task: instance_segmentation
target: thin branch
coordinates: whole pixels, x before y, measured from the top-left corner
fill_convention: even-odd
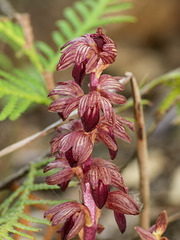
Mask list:
[[[25,165],[25,166],[21,168],[13,174],[9,176],[2,181],[0,183],[0,190],[6,189],[7,188],[15,181],[26,175],[29,172],[30,168],[30,164],[29,164]],[[44,159],[48,156],[50,156],[50,150],[47,151],[38,157],[35,162],[39,162],[43,159]]]
[[[42,74],[46,84],[47,91],[50,92],[55,88],[53,73],[52,73],[49,71],[44,70]],[[54,100],[55,100],[58,98],[54,96],[56,95],[54,95],[50,97]]]
[[[171,223],[176,221],[180,219],[180,211],[177,212],[169,216],[168,217],[168,223]]]
[[[148,157],[147,142],[145,126],[143,112],[143,110],[141,102],[141,97],[137,83],[135,78],[131,73],[127,73],[127,76],[131,76],[131,82],[133,94],[134,101],[135,121],[136,136],[137,144],[137,154],[139,166],[140,176],[140,187],[141,199],[143,204],[143,208],[140,217],[140,225],[145,228],[148,229],[150,225],[150,219],[149,214],[150,216],[149,201],[149,194],[150,196],[149,189],[148,166]]]
[[[37,139],[41,137],[45,136],[49,133],[51,132],[59,126],[59,125],[64,124],[68,121],[68,119],[65,121],[59,120],[56,122],[50,125],[41,131],[34,134],[18,142],[8,146],[0,151],[0,157],[2,157],[14,151],[19,149],[20,148]],[[77,114],[75,110],[74,112],[70,114],[71,119],[72,118],[77,117]]]
[[[9,17],[13,17],[14,13],[16,12],[14,8],[11,3],[7,0],[0,0],[0,9],[3,14]]]

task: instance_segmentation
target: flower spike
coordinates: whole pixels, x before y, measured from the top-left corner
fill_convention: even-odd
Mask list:
[[[73,111],[77,110],[80,119],[74,119],[63,125],[57,128],[57,135],[52,138],[51,145],[51,153],[55,155],[55,159],[45,167],[44,172],[47,172],[53,169],[58,169],[55,173],[46,177],[46,183],[50,185],[58,185],[64,192],[73,176],[77,178],[81,188],[82,196],[81,203],[73,202],[68,202],[54,206],[45,212],[45,217],[51,216],[52,226],[60,225],[58,231],[61,235],[61,240],[68,240],[73,238],[78,234],[81,239],[94,240],[97,233],[101,233],[104,227],[98,223],[102,209],[105,206],[114,211],[114,216],[119,228],[120,232],[124,233],[126,226],[126,220],[125,215],[135,215],[139,214],[140,210],[138,205],[135,201],[128,193],[128,187],[126,186],[117,166],[110,161],[99,158],[92,158],[94,143],[100,141],[108,147],[111,159],[113,159],[117,156],[118,148],[116,137],[130,143],[130,138],[126,131],[126,127],[133,131],[133,123],[121,117],[116,115],[113,108],[115,104],[121,105],[126,103],[126,98],[118,93],[123,91],[124,87],[120,82],[122,77],[113,77],[107,74],[101,75],[103,70],[115,61],[117,53],[117,48],[113,40],[104,34],[102,29],[98,28],[96,33],[88,33],[80,37],[75,38],[69,41],[61,47],[61,56],[56,70],[62,70],[74,65],[72,72],[73,81],[71,80],[65,82],[61,81],[49,94],[49,96],[59,95],[57,99],[50,104],[49,111],[55,112],[65,121]],[[89,93],[85,94],[81,87],[84,77],[90,73]],[[160,228],[162,221],[159,219],[155,228],[158,234],[165,229]],[[118,190],[110,192],[110,185]],[[145,231],[140,229],[139,232]]]

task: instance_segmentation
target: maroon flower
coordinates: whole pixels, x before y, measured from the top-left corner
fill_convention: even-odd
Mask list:
[[[98,62],[101,61],[101,65],[104,65],[106,67],[114,62],[117,54],[116,44],[108,37],[104,34],[101,28],[98,28],[95,34],[86,34],[81,37],[76,38],[71,40],[61,47],[61,51],[63,49],[61,58],[57,66],[57,70],[61,70],[65,69],[75,63],[73,71],[73,76],[75,80],[80,86],[82,82],[85,75],[93,72],[98,65]]]
[[[56,112],[65,120],[69,115],[69,114],[77,108],[78,108],[78,112],[84,126],[85,131],[90,132],[88,131],[92,131],[95,128],[99,121],[100,117],[100,109],[102,109],[104,115],[108,122],[109,121],[113,121],[114,115],[114,113],[111,102],[106,98],[102,96],[101,96],[100,92],[96,91],[92,91],[88,94],[84,96],[83,90],[73,81],[69,81],[65,82],[59,82],[57,87],[53,90],[51,92],[48,96],[57,95],[61,95],[66,96],[52,102],[49,107],[49,111]]]
[[[102,117],[99,123],[96,128],[97,128],[96,139],[98,141],[102,141],[108,148],[110,153],[111,159],[114,159],[116,157],[117,153],[118,150],[117,145],[115,138],[116,136],[124,141],[129,142],[131,141],[130,138],[126,132],[126,129],[124,125],[125,125],[131,129],[133,132],[133,123],[117,115],[115,115],[114,125],[112,122],[108,122],[104,117]]]
[[[116,187],[125,192],[127,192],[127,188],[120,173],[119,174],[119,169],[112,163],[108,161],[98,158],[95,158],[91,159],[91,167],[89,171],[87,172],[86,176],[87,180],[90,184],[92,191],[92,195],[95,202],[98,208],[102,208],[106,202],[108,196],[109,190],[109,185],[115,186]]]
[[[78,84],[77,84],[73,81],[67,81],[65,82],[59,82],[57,87],[50,92],[49,96],[56,95],[61,95],[66,96],[52,102],[49,107],[48,110],[52,112],[57,112],[62,118],[64,120],[68,117],[71,112],[75,110],[78,106],[79,102],[81,98],[84,94],[83,90],[80,88]]]
[[[126,220],[124,215],[126,214],[129,215],[137,215],[140,213],[140,209],[138,205],[135,201],[128,193],[121,191],[113,191],[108,194],[108,198],[106,203],[106,207],[112,210],[114,210],[114,213],[115,219],[119,228],[122,233],[125,231],[126,227]]]
[[[46,211],[44,217],[46,217],[50,215],[52,216],[51,218],[52,226],[55,226],[60,224],[64,221],[64,225],[57,231],[61,233],[61,239],[63,240],[67,240],[72,238],[76,236],[85,225],[90,227],[92,223],[89,211],[87,207],[81,204],[74,202],[67,202],[55,206],[51,208]]]
[[[113,77],[110,75],[105,74],[100,76],[97,88],[97,91],[100,92],[101,96],[105,97],[107,99],[112,103],[117,104],[125,104],[126,102],[126,98],[122,95],[115,93],[117,91],[123,91],[124,89],[123,85],[118,81],[123,78],[121,77]]]
[[[91,131],[95,128],[99,121],[100,117],[100,109],[102,109],[104,116],[107,120],[108,121],[113,121],[114,116],[114,112],[112,106],[112,105],[109,100],[101,96],[99,92],[95,91],[93,91],[88,94],[82,97],[79,103],[78,112],[84,126],[84,128],[87,132]]]
[[[46,179],[46,183],[50,185],[59,185],[64,192],[68,186],[69,182],[73,176],[74,175],[74,171],[73,170],[70,166],[66,158],[64,157],[60,157],[60,156],[58,153],[55,157],[56,159],[48,164],[44,170],[44,172],[46,172],[53,169],[60,169],[59,171],[52,175],[47,177]]]
[[[165,231],[167,227],[167,222],[168,222],[167,218],[167,214],[166,211],[163,211],[159,216],[155,224],[148,230],[145,229],[141,227],[135,227],[135,229],[141,238],[143,240],[169,240],[165,237],[161,237],[162,235]]]
[[[84,163],[89,157],[92,153],[93,147],[93,135],[91,132],[87,134],[84,130],[80,130],[82,129],[82,125],[80,121],[81,120],[73,120],[69,123],[62,127],[59,127],[58,130],[60,133],[53,138],[51,142],[52,145],[51,150],[52,154],[56,152],[57,150],[60,155],[64,153],[68,161],[74,165],[76,164],[74,163],[80,164]],[[68,133],[63,133],[61,132],[62,130],[67,128],[67,130],[69,126],[69,131],[73,131]]]
[[[106,207],[115,211],[117,211],[123,214],[134,215],[135,215],[139,214],[140,210],[138,205],[135,201],[128,193],[121,191],[114,191],[109,193],[108,198],[106,203]]]

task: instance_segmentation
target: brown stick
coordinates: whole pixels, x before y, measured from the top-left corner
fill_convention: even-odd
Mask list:
[[[5,148],[0,151],[0,157],[4,156],[22,147],[38,138],[46,135],[51,132],[58,126],[62,123],[62,120],[60,120],[50,125],[41,131],[34,134],[20,141],[18,141],[18,142],[8,146],[8,147]]]
[[[127,73],[127,75],[131,76],[131,82],[133,94],[134,102],[135,123],[136,136],[137,144],[137,154],[139,166],[140,176],[140,186],[141,200],[143,204],[143,208],[141,212],[140,219],[140,225],[145,228],[148,229],[150,225],[150,219],[149,214],[150,216],[149,201],[149,188],[148,167],[148,159],[147,142],[145,126],[143,112],[143,110],[141,102],[141,97],[137,83],[135,78],[131,73]]]

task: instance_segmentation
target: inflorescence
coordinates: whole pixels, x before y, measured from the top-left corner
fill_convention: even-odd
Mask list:
[[[140,211],[140,207],[130,195],[117,166],[110,161],[116,157],[118,149],[116,137],[130,143],[130,138],[126,131],[127,127],[133,131],[133,123],[117,115],[113,108],[113,104],[126,104],[126,98],[115,92],[125,90],[121,82],[122,77],[115,77],[105,74],[101,75],[103,70],[105,69],[115,61],[117,53],[117,48],[114,42],[104,34],[101,28],[98,28],[95,34],[86,34],[81,37],[76,38],[68,42],[61,48],[62,52],[60,60],[57,66],[57,70],[62,70],[74,65],[72,73],[74,80],[63,82],[59,82],[57,87],[50,92],[49,96],[56,95],[62,96],[50,104],[49,111],[58,113],[60,117],[64,120],[77,108],[79,119],[72,119],[66,124],[57,128],[57,135],[51,140],[51,152],[55,159],[47,165],[44,171],[46,172],[52,169],[60,169],[56,173],[47,177],[46,182],[47,184],[60,186],[63,191],[65,191],[72,177],[76,176],[80,183],[82,195],[82,202],[78,203],[74,201],[60,204],[53,207],[46,211],[45,217],[51,215],[51,221],[53,226],[60,225],[59,231],[61,235],[61,239],[67,240],[72,238],[79,234],[80,239],[91,240],[95,239],[95,233],[102,233],[103,227],[98,221],[103,207],[113,210],[116,222],[122,234],[126,228],[126,220],[125,215],[137,215]],[[111,160],[109,161],[99,158],[92,158],[93,147],[96,142],[103,142],[108,148]],[[89,93],[85,94],[81,87],[84,78],[88,73],[90,76]],[[110,185],[118,189],[114,191],[110,191]]]

